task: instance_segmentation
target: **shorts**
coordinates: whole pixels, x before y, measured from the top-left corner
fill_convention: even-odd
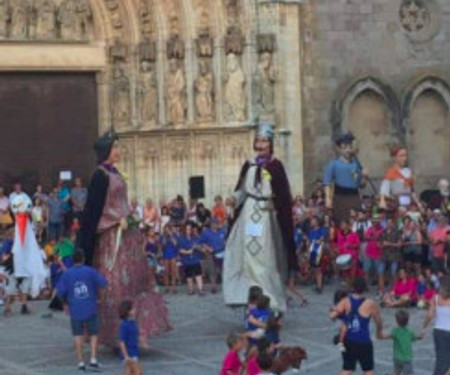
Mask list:
[[[421,263],[422,261],[422,254],[417,254],[414,252],[403,253],[403,259],[405,262],[416,263]]]
[[[399,262],[397,261],[382,261],[382,274],[384,274],[387,267],[388,271],[389,269],[389,274],[393,277],[395,277],[397,273],[398,269]]]
[[[394,358],[394,370],[397,375],[412,375],[413,373],[413,366],[412,362],[407,362],[398,360]]]
[[[366,343],[361,343],[345,340],[345,345],[346,351],[342,353],[343,363],[343,370],[346,371],[352,371],[352,372],[356,370],[356,364],[359,363],[361,368],[364,372],[369,371],[373,371],[374,367],[374,363],[373,346],[372,342]]]
[[[384,274],[385,267],[385,263],[380,259],[374,259],[366,257],[365,256],[363,263],[363,268],[365,273],[367,273],[374,267],[376,270],[377,275],[381,275]]]
[[[151,257],[147,257],[147,260],[148,266],[152,267],[156,267],[157,265],[157,260],[155,258]]]
[[[212,255],[207,255],[204,260],[201,261],[201,267],[204,276],[208,276],[210,280],[215,282],[217,278],[217,272],[215,263],[214,259]]]
[[[77,320],[71,319],[71,327],[73,336],[80,336],[84,335],[84,329],[85,327],[89,336],[94,336],[98,335],[99,329],[98,315],[94,315],[84,320]]]
[[[30,278],[26,277],[17,277],[17,279],[14,275],[10,275],[6,284],[6,293],[9,295],[28,294],[31,286],[31,282]]]
[[[186,278],[190,278],[200,276],[202,275],[202,268],[199,262],[198,264],[194,264],[184,265],[184,269],[185,275]]]

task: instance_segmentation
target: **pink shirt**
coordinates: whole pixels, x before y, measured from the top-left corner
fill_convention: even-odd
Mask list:
[[[261,370],[257,362],[257,355],[254,355],[248,360],[246,368],[247,372],[245,373],[248,375],[257,375],[261,373]]]
[[[380,259],[382,254],[382,249],[380,243],[381,237],[384,231],[384,227],[378,227],[372,226],[367,229],[365,233],[365,237],[367,241],[366,254],[368,258],[373,259]]]
[[[432,246],[433,250],[433,257],[438,258],[444,258],[444,252],[445,246],[444,242],[445,242],[447,238],[447,234],[446,233],[450,228],[447,226],[443,228],[438,228],[434,230],[430,233],[430,237],[435,241],[445,241],[438,244],[435,244]]]
[[[426,289],[424,294],[424,298],[426,301],[430,301],[434,298],[436,294],[436,290],[432,288],[428,289]]]
[[[346,235],[341,232],[339,232],[338,237],[338,249],[339,255],[347,254],[351,254],[353,256],[352,257],[356,258],[359,252],[360,246],[360,241],[359,237],[356,232],[351,232]]]
[[[411,294],[412,290],[411,291],[412,282],[411,284],[410,280],[405,280],[403,281],[399,279],[396,282],[394,285],[393,289],[395,296],[400,296],[406,294]]]
[[[225,357],[222,365],[222,369],[221,370],[220,375],[228,375],[229,372],[234,375],[239,375],[239,371],[240,372],[242,367],[242,363],[237,352],[233,350],[230,350]]]

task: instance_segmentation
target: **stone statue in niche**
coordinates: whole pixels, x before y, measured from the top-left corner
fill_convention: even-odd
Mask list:
[[[10,35],[11,39],[26,39],[28,36],[28,28],[31,11],[30,2],[27,0],[14,0],[10,5],[11,19],[10,17],[11,24]]]
[[[130,107],[130,83],[128,77],[126,77],[124,70],[121,66],[115,66],[114,71],[112,89],[112,117],[115,122],[124,122],[129,119]]]
[[[93,17],[91,8],[88,0],[77,0],[76,7],[76,16],[77,28],[79,35],[80,40],[84,40],[89,39],[91,34],[92,18]]]
[[[157,85],[156,74],[154,69],[154,65],[148,61],[141,61],[141,74],[139,90],[140,106],[141,114],[141,118],[144,123],[151,121],[154,121],[157,117]]]
[[[39,40],[50,40],[55,39],[56,35],[56,6],[53,0],[39,0],[35,2],[35,33],[34,37]]]
[[[9,23],[10,19],[10,9],[9,4],[7,0],[0,0],[0,39],[6,39],[7,35],[7,24]]]
[[[183,40],[177,35],[174,35],[168,40],[167,45],[167,55],[169,59],[184,59],[185,48]]]
[[[277,75],[275,67],[273,65],[272,54],[268,52],[264,52],[259,55],[259,63],[254,75],[253,84],[254,102],[258,117],[265,114],[272,115],[275,111],[275,87]]]
[[[246,117],[246,101],[245,88],[246,80],[245,75],[238,58],[234,53],[227,54],[226,70],[227,68],[225,83],[225,115],[228,121],[244,121]]]
[[[214,77],[213,73],[211,69],[211,63],[209,59],[203,59],[199,61],[199,74],[195,82],[195,101],[197,116],[200,121],[209,121],[213,120],[214,116]]]
[[[187,104],[186,91],[186,82],[183,69],[182,69],[180,60],[173,58],[169,60],[169,73],[167,85],[167,96],[168,106],[169,124],[179,124],[184,122],[186,117]]]
[[[240,29],[236,26],[228,27],[227,34],[225,37],[225,52],[227,55],[233,53],[233,54],[242,55],[244,47],[245,42],[245,38]]]
[[[57,17],[58,22],[60,26],[60,35],[63,40],[81,40],[80,30],[78,29],[78,25],[76,13],[76,3],[72,0],[63,0],[59,7]]]

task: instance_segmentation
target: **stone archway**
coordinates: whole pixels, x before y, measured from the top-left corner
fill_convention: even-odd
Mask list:
[[[359,151],[358,155],[361,162],[369,171],[373,179],[380,180],[390,162],[389,150],[391,145],[403,139],[403,132],[399,120],[399,107],[397,99],[392,90],[387,86],[374,79],[369,77],[360,80],[353,84],[336,103],[332,116],[333,132],[334,136],[342,132],[351,131],[357,139]]]
[[[416,189],[434,188],[439,178],[446,174],[447,169],[450,162],[450,153],[448,145],[450,140],[450,86],[444,81],[438,78],[432,77],[428,77],[416,84],[409,92],[405,99],[403,108],[404,122],[407,133],[408,144],[411,150],[411,164],[413,168],[416,180]]]

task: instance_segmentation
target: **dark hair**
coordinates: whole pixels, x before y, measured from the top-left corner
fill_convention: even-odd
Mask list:
[[[281,320],[283,317],[283,313],[280,312],[276,314],[275,313],[271,314],[267,322],[266,331],[266,333],[273,334],[278,334],[281,328]]]
[[[269,354],[265,353],[262,353],[258,355],[257,360],[258,366],[259,366],[261,370],[266,371],[270,370],[273,364],[273,360],[271,356]]]
[[[235,332],[231,332],[233,333],[228,334],[226,341],[227,345],[229,349],[232,349],[239,340],[241,340],[241,335]]]
[[[84,263],[85,258],[84,253],[85,252],[81,249],[76,249],[73,255],[72,256],[73,261],[75,264],[79,264]]]
[[[251,286],[248,291],[248,295],[247,299],[248,303],[256,303],[260,296],[263,295],[263,290],[261,287],[254,285],[255,286]]]
[[[268,309],[270,306],[270,297],[266,295],[262,295],[258,298],[257,303],[257,308],[260,309]]]
[[[357,276],[354,281],[353,284],[353,291],[358,294],[360,294],[366,291],[367,290],[367,286],[366,282],[364,278],[360,276]]]
[[[256,346],[259,354],[266,353],[268,350],[271,344],[271,342],[267,337],[263,337],[256,341]]]
[[[123,320],[128,318],[129,316],[130,311],[133,309],[134,305],[133,301],[131,300],[126,300],[122,301],[119,307],[119,318]]]
[[[400,327],[405,327],[408,325],[409,319],[409,313],[403,309],[396,312],[395,316],[397,323]]]
[[[335,306],[336,305],[337,305],[340,301],[348,296],[348,292],[344,290],[340,289],[335,292],[333,300]]]

